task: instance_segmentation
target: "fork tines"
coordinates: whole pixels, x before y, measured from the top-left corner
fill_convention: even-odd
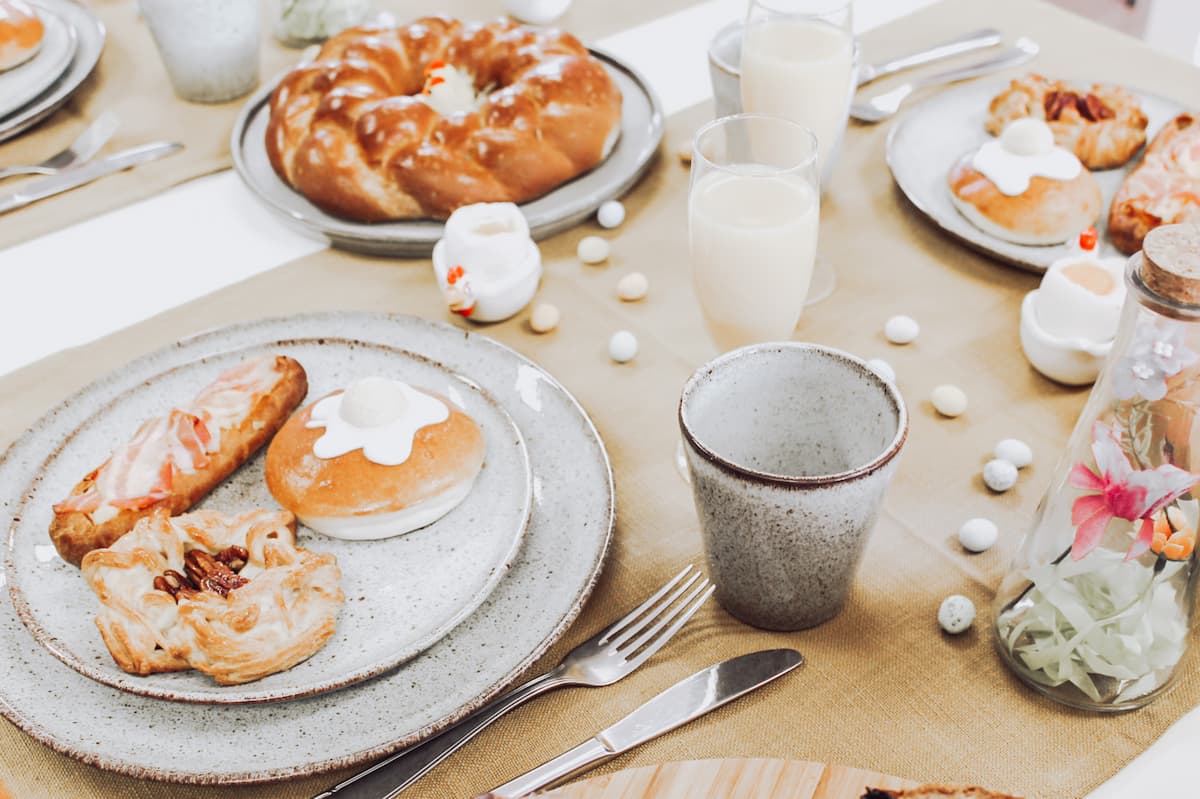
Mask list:
[[[640,605],[605,631],[597,643],[610,646],[625,660],[640,664],[660,649],[700,608],[708,599],[715,589],[699,570],[690,564]]]

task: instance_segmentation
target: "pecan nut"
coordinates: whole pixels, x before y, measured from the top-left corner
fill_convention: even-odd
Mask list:
[[[229,565],[218,560],[203,550],[195,549],[186,553],[184,559],[187,576],[198,589],[211,591],[225,598],[232,591],[250,582],[241,577],[231,569]]]

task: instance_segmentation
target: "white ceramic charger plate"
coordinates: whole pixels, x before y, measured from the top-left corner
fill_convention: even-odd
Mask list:
[[[394,347],[335,338],[291,340],[232,351],[168,367],[110,401],[80,422],[38,471],[16,508],[19,520],[12,526],[6,572],[14,606],[35,637],[66,664],[97,681],[137,694],[180,701],[234,704],[300,697],[337,689],[393,668],[432,645],[481,604],[501,579],[523,538],[530,511],[532,485],[528,456],[519,430],[500,405],[470,381],[435,362]],[[175,398],[185,402],[227,368],[261,352],[290,355],[304,366],[309,380],[308,404],[369,374],[394,377],[445,396],[477,420],[486,444],[485,465],[466,499],[442,519],[406,535],[375,541],[344,541],[298,527],[298,546],[335,555],[342,574],[341,587],[347,598],[338,615],[337,630],[322,649],[295,667],[243,685],[221,686],[197,670],[140,676],[124,673],[109,656],[93,620],[99,604],[77,568],[59,559],[47,533],[53,505],[117,446],[128,440],[143,421],[166,412]],[[196,507],[234,513],[254,508],[278,508],[263,480],[263,450]],[[87,403],[89,388],[75,402]]]
[[[269,208],[286,221],[303,230],[324,237],[335,247],[375,255],[411,257],[427,257],[442,234],[443,222],[428,219],[374,224],[352,222],[323,212],[281,180],[270,165],[265,149],[265,134],[269,115],[268,102],[279,77],[259,89],[246,103],[235,124],[230,145],[236,170],[244,182]],[[633,186],[650,165],[663,136],[663,106],[641,75],[614,57],[593,49],[592,53],[606,66],[623,95],[621,134],[607,158],[598,166],[538,199],[521,205],[533,237],[540,240],[574,226],[593,214],[603,202],[621,196]]]
[[[459,374],[468,374],[505,407],[525,436],[533,475],[533,508],[524,543],[508,573],[479,609],[434,646],[396,670],[336,692],[289,702],[227,706],[174,703],[132,695],[100,684],[67,668],[33,640],[7,601],[0,604],[0,713],[47,746],[97,766],[141,778],[212,784],[264,782],[337,769],[375,759],[446,728],[509,685],[556,641],[574,620],[594,585],[609,546],[614,516],[612,475],[603,445],[586,414],[562,386],[533,363],[487,337],[409,317],[381,314],[325,313],[239,325],[200,335],[128,364],[47,413],[34,433],[27,433],[0,459],[0,525],[11,525],[21,490],[80,420],[98,412],[107,402],[172,366],[235,350],[293,338],[344,337],[420,352]]]
[[[1011,243],[984,232],[967,220],[954,206],[947,184],[948,172],[957,160],[991,138],[984,127],[990,100],[1008,86],[1009,80],[1005,79],[969,82],[943,90],[910,107],[894,125],[887,138],[886,158],[895,182],[913,205],[942,230],[979,251],[1026,270],[1041,273],[1054,261],[1068,254],[1073,242],[1051,246],[1030,246]],[[1101,254],[1123,256],[1106,240],[1108,210],[1113,196],[1129,170],[1141,162],[1139,153],[1125,167],[1094,172],[1103,194],[1102,214],[1096,225],[1101,235]],[[1140,90],[1133,90],[1149,120],[1147,142],[1168,121],[1183,110],[1178,103]]]
[[[78,44],[77,35],[74,28],[66,23],[57,13],[35,6],[35,11],[43,23],[44,31],[41,44],[34,56],[22,64],[0,73],[0,118],[11,113],[32,100],[47,89],[65,73],[75,54]]]
[[[68,68],[62,76],[31,101],[6,116],[0,116],[0,141],[14,137],[45,119],[63,105],[90,75],[98,62],[104,47],[106,33],[103,24],[84,6],[71,0],[37,0],[38,6],[60,17],[75,32],[77,39],[77,48]]]

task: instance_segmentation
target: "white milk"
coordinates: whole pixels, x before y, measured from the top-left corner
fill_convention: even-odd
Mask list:
[[[743,109],[747,112],[781,116],[808,127],[817,136],[821,174],[827,175],[826,159],[832,156],[846,124],[854,76],[853,59],[854,42],[850,33],[829,23],[810,20],[784,19],[751,24],[746,31],[741,55],[741,88]]]
[[[818,237],[819,198],[812,184],[797,175],[762,176],[716,171],[699,178],[691,193],[689,204],[689,234],[694,283],[706,324],[723,352],[753,342],[789,340],[802,311],[812,273]]]

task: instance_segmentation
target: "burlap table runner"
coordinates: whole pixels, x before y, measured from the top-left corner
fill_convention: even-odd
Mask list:
[[[835,297],[807,311],[796,337],[891,361],[912,414],[912,432],[849,605],[838,618],[817,629],[793,634],[766,633],[742,626],[714,606],[705,609],[681,636],[643,670],[612,689],[559,691],[505,719],[404,795],[432,799],[468,796],[502,782],[584,739],[668,684],[719,659],[760,648],[796,646],[809,660],[801,672],[606,766],[613,769],[679,759],[732,756],[789,757],[867,767],[918,779],[977,783],[1034,797],[1078,797],[1118,770],[1200,700],[1200,658],[1189,653],[1178,689],[1137,713],[1108,717],[1072,711],[1042,699],[1010,676],[993,651],[989,631],[991,594],[1045,487],[1087,391],[1061,389],[1035,375],[1018,351],[1018,303],[1037,278],[999,266],[947,240],[909,208],[892,185],[882,157],[887,126],[850,129],[842,162],[822,209],[821,248],[837,265],[839,284]],[[628,222],[611,237],[614,255],[605,266],[583,266],[573,257],[577,241],[599,230],[589,223],[543,244],[546,276],[540,297],[563,308],[562,327],[543,338],[529,332],[525,316],[484,330],[535,359],[562,380],[592,415],[612,454],[619,508],[614,548],[597,589],[577,624],[539,666],[545,667],[701,553],[691,498],[673,468],[677,392],[692,369],[712,354],[690,291],[685,233],[687,172],[666,152],[648,178],[627,198]],[[0,381],[0,442],[8,441],[65,394],[150,349],[213,325],[317,309],[389,310],[446,319],[427,262],[376,260],[323,251],[81,348],[46,359]],[[1197,72],[1142,45],[1032,0],[956,0],[863,37],[868,57],[881,57],[987,23],[1039,38],[1044,51],[1036,66],[1048,72],[1123,81],[1200,105]],[[0,778],[18,796],[127,797],[307,797],[342,774],[245,789],[208,789],[139,782],[75,763],[1,723]],[[1032,443],[1037,457],[1012,492],[990,496],[977,475],[994,442],[1010,435]],[[982,611],[973,631],[954,639],[939,633],[936,606],[949,593],[966,593]],[[962,519],[991,516],[1002,528],[1001,544],[983,555],[965,555],[954,536]],[[934,384],[962,385],[972,399],[969,413],[955,420],[938,419],[926,399]],[[907,313],[921,321],[922,338],[906,348],[890,348],[879,332],[886,317]],[[608,335],[621,327],[636,332],[643,348],[634,362],[616,366],[605,356]],[[618,277],[636,268],[650,276],[650,296],[639,304],[621,304],[613,294]],[[668,143],[687,135],[709,112],[699,107],[668,121]],[[97,735],[121,735],[80,709],[80,723],[94,725]]]
[[[106,47],[95,72],[65,106],[38,127],[0,146],[0,165],[34,164],[67,147],[89,122],[107,110],[117,113],[122,123],[104,153],[159,140],[181,141],[186,149],[163,160],[106,178],[53,199],[0,217],[0,249],[159,193],[180,182],[232,166],[229,137],[245,98],[221,104],[209,105],[184,102],[175,96],[147,25],[138,15],[136,0],[92,0],[84,3],[107,27]],[[654,0],[653,4],[632,0],[595,0],[577,3],[560,19],[561,26],[593,41],[690,5],[689,0]],[[501,14],[501,5],[493,0],[465,0],[416,4],[402,0],[385,0],[374,5],[381,10],[390,10],[401,21],[429,13],[445,13],[463,19],[483,19]],[[278,0],[263,2],[263,46],[261,50],[261,78],[267,81],[299,59],[300,51],[280,45],[271,31],[278,14]],[[17,189],[23,179],[4,181],[0,192]]]

